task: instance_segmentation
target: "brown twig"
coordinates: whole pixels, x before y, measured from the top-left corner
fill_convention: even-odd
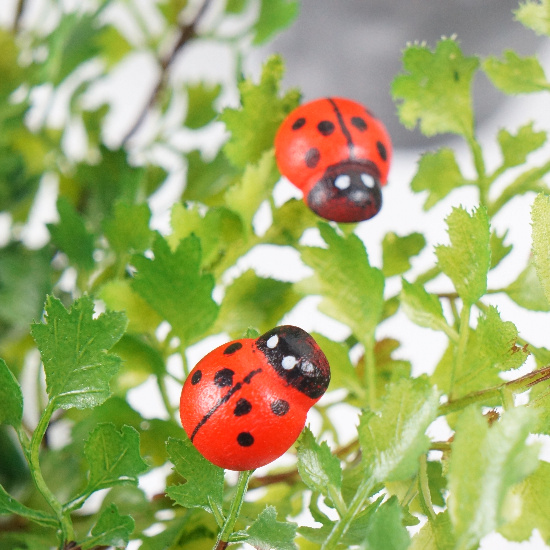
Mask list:
[[[18,0],[16,7],[13,24],[12,28],[14,33],[17,33],[19,31],[21,19],[24,11],[25,5],[25,1],[27,0]]]
[[[123,138],[121,144],[124,146],[136,132],[142,124],[146,117],[150,109],[154,106],[166,84],[169,70],[178,54],[184,46],[191,39],[196,36],[196,28],[199,22],[212,0],[204,0],[193,20],[187,24],[180,26],[178,39],[170,51],[160,62],[160,67],[161,71],[158,81],[149,98],[135,122]]]

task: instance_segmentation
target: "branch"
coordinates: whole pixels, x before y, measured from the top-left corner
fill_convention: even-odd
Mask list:
[[[154,106],[166,84],[170,68],[178,54],[189,41],[196,36],[196,28],[199,22],[212,0],[204,0],[202,4],[194,18],[190,23],[180,26],[179,35],[178,39],[168,54],[160,62],[160,66],[161,72],[158,81],[149,98],[135,122],[123,138],[121,144],[123,146],[128,142],[140,127],[144,121],[150,109]]]

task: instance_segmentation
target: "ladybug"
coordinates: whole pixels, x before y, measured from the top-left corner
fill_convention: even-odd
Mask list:
[[[328,97],[312,101],[299,107],[289,114],[280,127],[275,138],[275,154],[280,173],[303,192],[306,204],[321,217],[338,222],[357,222],[369,219],[378,213],[382,204],[381,186],[386,185],[392,153],[391,141],[385,126],[366,107],[352,100],[334,97]]]
[[[249,338],[232,341],[213,350],[198,362],[184,383],[180,401],[180,414],[183,428],[194,445],[203,456],[221,468],[240,471],[254,469],[264,465],[284,454],[295,441],[305,425],[307,412],[325,392],[330,380],[330,368],[326,357],[311,335],[298,327],[286,325],[276,327],[256,339]]]

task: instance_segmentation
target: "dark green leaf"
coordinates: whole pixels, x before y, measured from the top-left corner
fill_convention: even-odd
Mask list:
[[[255,33],[253,42],[256,46],[265,43],[275,34],[281,30],[289,26],[298,15],[299,7],[299,2],[296,0],[261,0],[259,17],[252,29]]]
[[[385,550],[404,550],[408,548],[410,543],[410,538],[406,528],[402,522],[403,511],[395,495],[385,502],[376,510],[371,519],[366,530],[364,542],[364,546],[365,550],[378,550],[382,548]]]
[[[296,550],[297,546],[293,543],[296,533],[296,524],[287,522],[281,522],[276,519],[276,508],[272,506],[267,506],[258,517],[246,531],[249,537],[246,542],[258,550],[270,550],[274,548],[278,550]]]
[[[89,408],[99,405],[110,396],[109,380],[118,371],[120,359],[107,351],[122,337],[128,323],[123,313],[106,312],[94,319],[94,303],[90,296],[85,295],[74,302],[69,312],[55,297],[48,297],[45,308],[45,323],[34,323],[30,329],[40,351],[46,376],[47,391],[51,400],[55,402],[56,407],[67,409],[72,407],[81,408]]]
[[[511,134],[505,129],[501,129],[498,134],[498,140],[502,153],[504,166],[510,167],[524,164],[529,154],[538,149],[546,142],[547,136],[544,131],[535,132],[533,129],[533,121],[521,127],[515,135]]]
[[[166,491],[169,497],[181,506],[189,508],[199,507],[211,512],[212,504],[222,507],[223,497],[224,470],[211,463],[198,452],[189,439],[183,440],[169,438],[167,444],[168,453],[176,471],[186,480],[185,484],[168,487]]]
[[[44,512],[37,510],[33,510],[22,504],[8,494],[0,484],[0,515],[9,514],[14,514],[28,519],[40,525],[51,527],[57,527],[58,525],[56,518]]]
[[[107,218],[104,222],[103,226],[105,235],[114,251],[118,254],[123,254],[137,252],[142,252],[149,247],[154,234],[149,227],[151,212],[147,204],[130,204],[119,202],[115,206],[111,217]]]
[[[382,244],[383,266],[382,270],[386,278],[387,277],[404,273],[410,269],[411,265],[410,261],[411,257],[418,255],[426,245],[426,241],[423,235],[417,232],[404,236],[398,236],[395,232],[390,232],[385,235]]]
[[[133,282],[133,287],[171,326],[173,331],[185,344],[189,344],[205,333],[215,320],[218,312],[218,306],[212,297],[214,282],[213,276],[200,272],[201,252],[200,241],[193,235],[182,240],[176,250],[172,252],[166,240],[158,234],[153,246],[154,260],[143,256],[134,255],[133,262],[138,271]]]
[[[23,410],[23,396],[21,388],[16,378],[6,364],[4,360],[0,358],[0,424],[7,424],[18,428],[21,424]]]
[[[106,546],[118,548],[126,548],[131,534],[134,528],[134,520],[128,515],[120,515],[115,504],[112,504],[104,509],[91,531],[92,536],[79,545],[84,550],[99,546]]]
[[[99,424],[91,433],[84,447],[84,453],[88,462],[90,470],[87,488],[87,492],[91,493],[98,490],[121,484],[129,484],[138,485],[138,476],[149,468],[140,455],[140,441],[139,434],[134,428],[124,425],[119,433],[114,424]]]

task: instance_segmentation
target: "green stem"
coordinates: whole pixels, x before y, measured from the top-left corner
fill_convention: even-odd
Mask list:
[[[364,349],[364,359],[365,363],[364,380],[364,385],[366,386],[368,398],[368,407],[372,410],[376,410],[376,402],[377,398],[376,393],[376,365],[374,349],[375,341],[373,333],[367,335],[366,339],[363,341]]]
[[[486,169],[481,147],[479,143],[473,135],[467,135],[466,139],[471,150],[474,164],[477,174],[477,185],[479,189],[480,197],[480,204],[487,207],[489,203],[488,194],[490,180],[487,176]]]
[[[54,512],[59,522],[61,533],[60,549],[64,547],[65,542],[69,542],[74,540],[74,532],[69,512],[65,513],[61,504],[47,485],[43,477],[39,461],[40,446],[54,411],[55,411],[55,401],[51,400],[48,404],[41,417],[31,439],[28,457],[32,477],[37,488]]]
[[[418,480],[419,493],[419,499],[423,512],[427,516],[429,521],[435,520],[436,514],[433,508],[429,486],[427,464],[427,457],[424,453],[420,458],[420,464]]]
[[[321,550],[335,550],[339,544],[341,539],[349,528],[353,520],[362,509],[370,494],[374,485],[374,482],[370,477],[363,480],[359,486],[355,495],[346,512],[334,526],[328,537],[322,545]]]
[[[467,303],[463,303],[462,310],[460,314],[460,324],[458,345],[456,351],[453,361],[448,395],[451,400],[452,396],[456,373],[462,371],[463,364],[468,341],[469,335],[469,324],[471,308],[471,305]]]
[[[340,490],[332,485],[328,485],[328,495],[332,501],[340,517],[344,517],[347,512],[347,506],[343,498]]]
[[[167,390],[165,380],[163,375],[157,375],[157,382],[163,403],[169,416],[170,420],[174,420],[177,416],[177,412],[176,408],[172,406],[170,402]]]
[[[213,550],[221,550],[227,547],[231,535],[239,515],[250,478],[254,470],[247,470],[239,473],[239,477],[236,488],[236,492],[232,501],[229,513],[219,534]]]

